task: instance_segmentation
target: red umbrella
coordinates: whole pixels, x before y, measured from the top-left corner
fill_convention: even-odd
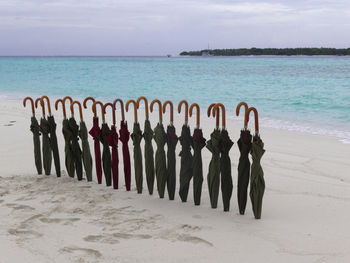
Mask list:
[[[124,174],[126,189],[128,191],[130,191],[131,183],[131,173],[130,154],[128,144],[128,142],[130,138],[130,132],[128,131],[127,122],[125,121],[124,106],[123,101],[120,99],[116,99],[113,103],[114,110],[116,107],[116,103],[119,102],[121,107],[122,120],[121,121],[119,133],[119,139],[122,143],[123,160],[124,168]]]
[[[114,189],[118,189],[119,172],[118,169],[119,162],[118,153],[118,135],[116,129],[116,125],[115,106],[111,103],[105,103],[103,110],[105,114],[106,112],[106,107],[109,106],[113,109],[112,110],[113,125],[111,125],[111,130],[106,139],[108,143],[112,148],[112,169],[113,183],[113,187]]]
[[[100,133],[99,120],[97,116],[96,111],[94,111],[93,124],[93,126],[89,133],[92,137],[94,141],[95,162],[96,172],[98,183],[99,184],[103,183],[102,182],[102,173],[101,154],[99,136]],[[87,97],[84,101],[83,104],[84,108],[87,108],[86,102],[90,100],[94,103],[95,99],[91,97]]]

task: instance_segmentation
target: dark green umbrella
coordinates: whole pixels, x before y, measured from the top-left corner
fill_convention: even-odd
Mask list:
[[[142,96],[138,98],[137,103],[137,107],[139,110],[141,100],[144,100],[145,106],[145,114],[146,118],[144,126],[144,131],[143,136],[145,143],[144,149],[145,167],[147,185],[149,193],[151,196],[153,194],[154,184],[155,173],[154,160],[154,152],[152,144],[152,141],[154,133],[151,127],[150,120],[149,122],[148,101],[146,97]]]
[[[263,155],[265,151],[264,148],[264,144],[259,135],[258,114],[257,110],[252,107],[248,109],[247,115],[249,116],[250,111],[254,111],[255,115],[255,135],[253,139],[251,152],[252,158],[251,174],[250,183],[250,197],[252,204],[253,212],[256,219],[260,219],[261,217],[263,196],[264,195],[265,187],[264,173],[260,162]]]
[[[153,106],[156,102],[157,103],[159,107],[159,122],[155,128],[154,131],[154,139],[157,145],[157,148],[155,156],[155,163],[156,173],[157,187],[158,193],[160,198],[164,198],[164,195],[167,178],[166,165],[166,158],[164,148],[166,141],[166,135],[162,122],[162,105],[160,101],[158,100],[153,100],[150,105],[150,111],[153,112]]]
[[[137,111],[138,103],[134,100],[128,100],[125,107],[126,111],[128,111],[130,102],[131,103],[133,103],[134,107],[134,120],[133,133],[131,134],[131,138],[133,142],[134,150],[134,163],[135,179],[136,183],[137,193],[141,194],[142,193],[143,183],[143,174],[142,157],[142,153],[140,144],[142,139],[142,132],[140,126],[138,122]]]
[[[192,116],[192,112],[194,107],[196,107],[197,111],[196,118],[197,116],[196,123],[196,127],[193,133],[192,139],[193,141],[192,146],[194,151],[192,164],[193,166],[193,188],[194,204],[196,205],[200,205],[202,188],[203,178],[203,173],[202,156],[201,152],[203,148],[204,148],[206,144],[206,140],[203,136],[202,130],[198,127],[200,127],[200,109],[198,104],[196,103],[192,103],[189,110],[189,115]]]
[[[40,129],[39,124],[35,116],[35,111],[33,98],[27,97],[23,99],[23,106],[26,107],[26,101],[29,100],[31,101],[32,113],[30,129],[33,134],[34,154],[35,165],[37,170],[37,174],[42,174],[42,162],[41,157],[40,138]]]
[[[82,152],[78,141],[79,137],[78,138],[79,132],[79,127],[76,122],[74,118],[73,117],[69,119],[69,125],[71,132],[72,130],[71,143],[72,151],[73,155],[73,159],[77,177],[79,181],[83,179],[82,160]]]
[[[103,146],[102,155],[102,164],[106,182],[106,186],[111,186],[112,184],[112,180],[111,169],[112,165],[111,160],[111,154],[108,141],[106,140],[110,132],[110,128],[109,128],[107,123],[104,122],[104,119],[102,125],[101,130],[99,136],[100,142],[101,142]]]
[[[181,135],[179,138],[180,143],[182,147],[181,151],[179,155],[181,158],[180,177],[180,181],[179,194],[182,202],[186,202],[188,194],[190,182],[192,178],[193,174],[193,170],[192,163],[193,157],[191,151],[192,142],[192,138],[188,124],[187,126],[188,120],[188,112],[189,110],[187,101],[181,100],[178,106],[178,113],[182,112],[181,111],[181,107],[184,103],[185,107],[185,123],[182,127]]]
[[[165,113],[166,107],[168,104],[170,107],[170,125],[168,125],[167,130],[166,138],[167,148],[167,182],[166,182],[169,199],[170,200],[174,200],[175,195],[176,183],[176,152],[175,154],[176,147],[178,140],[175,127],[173,125],[173,103],[170,101],[166,101],[163,105],[163,113]]]

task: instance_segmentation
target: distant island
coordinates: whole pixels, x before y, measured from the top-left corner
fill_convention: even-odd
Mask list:
[[[329,48],[240,48],[238,49],[208,49],[197,51],[184,51],[180,53],[180,56],[296,56],[300,55],[309,56],[320,56],[324,55],[335,56],[345,56],[350,55],[350,48],[345,49]]]

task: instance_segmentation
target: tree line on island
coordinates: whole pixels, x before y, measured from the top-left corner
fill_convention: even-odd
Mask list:
[[[304,55],[307,56],[323,55],[338,56],[343,56],[350,55],[350,48],[339,49],[335,48],[240,48],[238,49],[208,49],[197,51],[184,51],[180,53],[180,56],[252,56],[250,55],[257,56],[292,56]]]

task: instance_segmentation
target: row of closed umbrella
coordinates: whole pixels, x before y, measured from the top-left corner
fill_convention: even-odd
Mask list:
[[[216,209],[221,184],[222,201],[225,211],[229,211],[233,188],[231,166],[229,152],[234,143],[230,138],[225,126],[226,118],[224,105],[220,103],[214,103],[209,106],[207,114],[216,118],[216,125],[207,143],[200,128],[200,106],[195,103],[189,106],[186,100],[182,100],[178,106],[178,113],[184,108],[185,118],[180,137],[177,136],[173,120],[174,107],[172,101],[165,101],[163,105],[159,100],[153,100],[149,105],[146,97],[140,97],[136,100],[129,100],[125,105],[125,110],[129,111],[131,103],[133,105],[134,115],[133,131],[130,135],[124,113],[124,106],[122,99],[117,99],[112,103],[104,104],[89,96],[83,101],[83,106],[87,109],[87,102],[92,101],[93,125],[89,132],[94,142],[95,167],[98,184],[102,184],[102,175],[104,174],[106,185],[118,189],[119,171],[118,140],[122,143],[125,190],[130,191],[131,176],[130,153],[128,143],[130,137],[133,143],[134,173],[137,192],[142,194],[143,186],[143,171],[145,170],[146,183],[149,194],[153,194],[154,181],[156,181],[159,198],[163,198],[167,189],[169,200],[174,200],[176,185],[176,147],[179,141],[181,148],[180,154],[179,189],[179,195],[183,203],[187,201],[190,186],[190,182],[193,177],[193,197],[195,205],[200,205],[203,179],[202,149],[206,146],[212,155],[209,165],[207,180],[211,206]],[[247,104],[243,102],[237,106],[236,111],[237,117],[241,106],[245,107],[244,127],[241,132],[238,142],[240,153],[238,172],[237,195],[240,214],[244,214],[247,200],[249,182],[250,180],[250,197],[255,218],[261,218],[262,201],[265,187],[264,176],[260,161],[264,151],[264,145],[259,135],[258,114],[256,108],[249,108]],[[83,118],[82,104],[68,96],[55,102],[55,109],[61,102],[63,114],[62,130],[65,141],[65,164],[68,175],[74,177],[76,172],[78,180],[83,180],[83,169],[88,181],[92,181],[92,159],[88,138],[88,131]],[[42,174],[42,165],[47,176],[51,173],[51,164],[53,155],[57,177],[61,176],[56,131],[56,124],[51,113],[50,100],[46,95],[34,101],[28,97],[24,99],[23,104],[30,100],[32,104],[31,130],[33,135],[35,163],[38,174]],[[138,111],[141,101],[144,102],[146,119],[143,133],[138,120]],[[158,106],[159,120],[153,131],[149,119],[149,109],[152,113],[156,104]],[[251,110],[255,115],[255,133],[254,138],[247,128]],[[197,115],[196,126],[192,135],[188,123],[188,117],[192,115],[195,108]],[[115,112],[117,103],[120,104],[122,117],[118,136]],[[105,120],[106,110],[109,106],[112,110],[113,124],[109,127]],[[170,121],[166,132],[163,124],[163,115],[166,111],[168,106],[170,113]],[[37,108],[39,101],[42,108],[42,117],[39,124],[35,116],[34,104]],[[76,121],[74,115],[74,105],[78,105],[80,114],[80,126]],[[70,102],[71,118],[66,117],[66,101]],[[102,123],[100,127],[96,106],[100,106]],[[141,143],[144,139],[144,157],[142,156]],[[40,133],[42,137],[42,159],[40,147]],[[152,143],[153,139],[156,144],[155,155]],[[47,117],[45,110],[45,101],[49,112]],[[252,157],[252,165],[249,160],[249,152]],[[167,153],[165,153],[165,145],[167,145]],[[220,115],[222,122],[220,128]],[[143,158],[145,167],[143,170]]]

